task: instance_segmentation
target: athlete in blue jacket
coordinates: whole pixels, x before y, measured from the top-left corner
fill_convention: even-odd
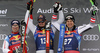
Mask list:
[[[98,8],[95,6],[93,6],[92,9],[92,16],[89,24],[77,27],[75,25],[75,21],[74,16],[70,14],[65,17],[65,21],[66,21],[65,25],[66,27],[64,37],[64,53],[81,53],[79,52],[80,50],[81,36],[81,33],[84,32],[84,31],[94,27],[95,25],[95,20],[96,14],[93,14],[93,11],[98,11]],[[55,21],[53,21],[52,23],[59,31],[60,29],[60,24]],[[55,5],[55,8],[58,4],[57,2]],[[54,18],[53,20],[55,20]],[[62,17],[62,19],[63,19],[63,18]]]
[[[25,17],[25,21],[28,26],[26,34],[27,33],[28,34],[30,30],[31,30],[31,31],[33,34],[35,40],[36,48],[36,53],[46,53],[46,36],[45,32],[46,22],[47,22],[46,17],[42,14],[41,14],[37,17],[38,19],[37,18],[38,24],[37,26],[33,24],[32,10],[33,9],[29,9],[31,8],[29,7],[31,3],[30,1],[27,5],[27,11]],[[52,26],[51,25],[50,39],[50,49],[49,53],[54,53],[54,45],[53,47],[54,40],[54,36],[56,29]],[[60,11],[59,12],[59,17],[63,17],[58,19],[60,20],[57,21],[57,23],[61,24],[64,20],[65,19],[61,19],[64,18],[62,10]],[[59,8],[61,8],[60,6]],[[29,18],[29,22],[28,20]],[[30,12],[30,10],[31,10],[31,11]],[[29,15],[30,15],[30,16],[29,17]],[[57,15],[56,14],[56,16],[57,16]],[[34,19],[35,19],[35,18],[34,17]],[[27,24],[27,22],[28,22],[28,23]]]

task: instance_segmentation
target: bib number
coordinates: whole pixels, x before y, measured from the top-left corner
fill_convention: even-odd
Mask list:
[[[72,38],[67,38],[69,39],[64,39],[64,45],[69,44],[70,44],[70,43],[72,40]]]
[[[40,41],[41,39],[41,44],[46,44],[46,38],[41,38]]]

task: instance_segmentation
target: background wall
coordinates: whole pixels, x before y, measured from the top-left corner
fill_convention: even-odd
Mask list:
[[[38,0],[34,3],[33,18],[35,19],[33,19],[35,26],[37,23],[37,17],[39,13],[43,13],[46,17],[46,19],[50,21],[53,13],[53,6],[52,6],[56,1],[60,1],[62,3],[63,7],[64,15],[66,16],[68,14],[73,14],[75,17],[76,21],[75,21],[77,26],[83,25],[84,24],[88,24],[90,20],[91,16],[90,12],[91,2],[90,4],[89,0]],[[26,7],[26,3],[30,0],[0,0],[0,53],[2,53],[2,50],[1,49],[4,38],[11,33],[11,26],[10,24],[11,20],[16,19],[17,19],[19,20],[24,19],[26,10],[27,10]],[[83,53],[100,53],[100,38],[99,40],[100,35],[99,37],[100,34],[98,26],[94,27],[93,29],[86,31],[88,32],[83,33],[81,44],[80,52]],[[28,53],[35,53],[35,49],[34,38],[31,32],[30,32],[28,37],[27,39],[28,45],[28,49],[29,47]],[[58,43],[58,39],[59,37],[58,32],[56,32],[55,39],[55,43],[56,43]],[[55,48],[55,53],[57,52],[57,47],[58,45],[56,44],[55,45],[54,50]],[[100,10],[98,13],[98,17],[100,17]],[[100,3],[100,0],[97,0],[98,3]],[[100,5],[98,5],[98,8],[100,8]],[[99,21],[100,19],[100,18],[98,19]]]

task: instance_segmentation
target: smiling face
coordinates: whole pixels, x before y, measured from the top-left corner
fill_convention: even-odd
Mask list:
[[[39,19],[38,21],[38,25],[41,27],[44,27],[46,22],[47,21],[43,21],[43,19]]]
[[[19,31],[19,27],[18,24],[13,24],[12,27],[12,32],[18,32]]]
[[[70,19],[66,21],[66,26],[67,24],[68,28],[72,28],[74,26],[74,22]]]

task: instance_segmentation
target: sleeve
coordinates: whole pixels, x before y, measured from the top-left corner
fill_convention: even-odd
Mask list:
[[[78,33],[80,34],[85,31],[94,27],[94,26],[98,26],[95,24],[96,25],[91,25],[89,22],[89,24],[81,26],[78,27]]]
[[[28,24],[27,31],[27,33],[26,31],[27,35],[30,29],[33,34],[34,35],[36,28],[37,27],[33,24],[32,15],[29,16],[29,10],[27,10],[25,17],[25,23]],[[29,18],[28,19],[28,17],[29,17]]]
[[[52,24],[51,27],[55,35],[56,29]]]
[[[92,12],[90,22],[89,24],[81,26],[78,27],[78,33],[80,34],[88,29],[90,29],[96,26],[98,25],[96,23],[95,25],[96,18],[95,20],[96,16],[96,13],[94,16],[93,11]]]
[[[33,22],[33,16],[31,14],[29,20],[31,22]],[[27,31],[26,33],[27,35],[30,31],[28,26],[27,28]],[[28,25],[29,25],[29,24],[28,23]]]
[[[64,20],[64,15],[62,10],[60,11],[59,12],[59,19],[57,21],[57,15],[53,15],[52,18],[51,24],[55,27],[60,31],[60,24],[62,24]]]
[[[58,29],[60,32],[60,24],[59,24],[56,22],[52,22],[53,28],[53,32],[57,31],[55,30]],[[56,29],[54,29],[55,27]]]
[[[59,12],[59,18],[57,22],[57,23],[62,24],[64,20],[64,15],[62,10],[60,11]]]
[[[9,40],[8,36],[7,36],[4,41],[3,44],[2,49],[3,53],[13,53],[13,51],[9,50]]]

